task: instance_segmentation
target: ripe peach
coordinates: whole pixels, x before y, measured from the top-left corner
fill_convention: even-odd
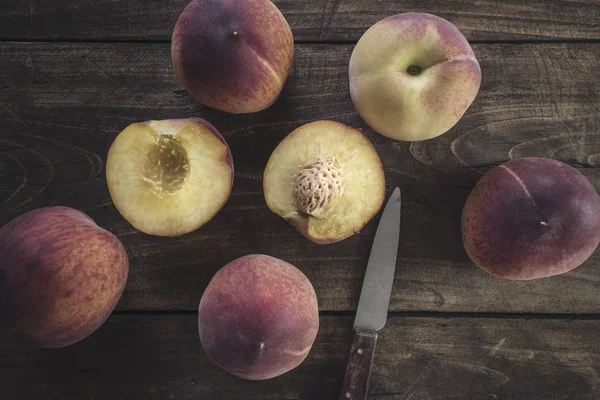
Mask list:
[[[62,347],[78,342],[96,330],[108,317],[116,305],[124,290],[128,273],[128,260],[126,252],[119,240],[109,232],[99,227],[85,213],[66,207],[51,207],[31,211],[11,221],[0,230],[0,252],[2,259],[0,266],[0,320],[16,328],[41,347]]]
[[[223,267],[212,279],[202,297],[199,307],[199,331],[201,342],[208,357],[222,368],[239,377],[252,380],[268,379],[283,374],[298,366],[307,356],[316,337],[319,321],[317,298],[312,285],[303,273],[287,262],[264,255],[249,255],[235,260]]]
[[[279,144],[270,157],[264,173],[263,187],[266,201],[269,208],[292,224],[300,233],[315,243],[324,244],[340,241],[355,234],[378,213],[383,203],[385,195],[385,176],[379,156],[369,140],[361,131],[334,121],[316,121],[302,126],[293,131]]]
[[[294,51],[294,45],[292,32],[286,20],[276,6],[269,0],[193,0],[185,9],[178,20],[172,36],[172,58],[177,79],[198,101],[210,107],[232,113],[250,113],[266,109],[277,99],[290,72]]]
[[[464,244],[469,257],[480,267],[490,273],[506,279],[523,280],[532,279],[565,273],[579,266],[594,252],[600,241],[600,198],[588,180],[574,168],[556,160],[539,158],[523,158],[510,161],[488,172],[477,184],[465,204],[462,219]]]
[[[226,202],[231,192],[234,176],[232,155],[226,142],[219,132],[205,120],[197,118],[146,122],[133,124],[119,134],[109,150],[106,166],[106,177],[110,194],[116,207],[124,218],[140,231],[157,236],[179,236],[197,229],[213,218]]]
[[[349,68],[351,96],[356,109],[366,123],[379,133],[393,139],[412,141],[428,139],[438,136],[449,130],[459,121],[475,98],[480,86],[481,78],[480,67],[468,42],[457,28],[449,22],[437,16],[421,13],[404,13],[385,18],[369,28],[356,45],[352,54]]]

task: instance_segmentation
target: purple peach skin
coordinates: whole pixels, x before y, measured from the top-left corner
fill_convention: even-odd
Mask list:
[[[111,233],[99,227],[85,213],[66,207],[52,207],[34,210],[14,219],[0,230],[0,253],[3,257],[0,266],[0,320],[15,328],[40,347],[64,347],[82,340],[100,327],[114,309],[124,290],[128,274],[128,257],[120,241]]]
[[[209,284],[201,300],[199,308],[199,334],[204,349],[208,357],[220,367],[241,378],[252,380],[268,379],[285,373],[299,365],[307,356],[315,339],[319,325],[318,305],[316,295],[310,281],[298,269],[284,261],[266,255],[249,255],[233,261],[218,271]]]
[[[180,15],[172,36],[172,58],[177,79],[184,88],[201,103],[213,108],[232,113],[249,113],[264,110],[274,103],[278,97],[290,72],[294,51],[294,45],[292,32],[286,20],[274,4],[268,0],[193,0]]]
[[[591,183],[578,171],[566,164],[552,159],[534,158],[523,158],[510,161],[488,172],[475,187],[464,206],[462,220],[464,244],[468,255],[478,266],[492,274],[506,279],[523,280],[545,277],[565,273],[577,267],[590,257],[600,242],[600,198]]]

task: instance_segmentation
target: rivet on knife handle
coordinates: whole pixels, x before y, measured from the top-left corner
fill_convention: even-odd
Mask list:
[[[367,396],[369,383],[378,334],[376,331],[361,329],[357,328],[354,331],[350,353],[345,376],[340,395],[339,400],[364,400]]]

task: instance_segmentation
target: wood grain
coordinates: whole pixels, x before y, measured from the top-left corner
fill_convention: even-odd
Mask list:
[[[114,316],[94,335],[70,348],[51,350],[30,350],[8,334],[0,339],[0,398],[13,400],[98,399],[160,400],[168,399],[255,400],[283,399],[326,400],[337,398],[343,379],[352,323],[351,317],[322,316],[319,335],[306,361],[293,371],[271,380],[255,382],[238,379],[212,364],[205,355],[198,340],[196,315],[139,315],[135,316]],[[597,339],[600,320],[550,320],[393,317],[380,333],[371,382],[369,400],[499,399],[556,400],[562,399],[595,400],[599,391],[600,345]]]
[[[409,11],[434,13],[451,21],[471,40],[483,41],[532,40],[600,40],[600,4],[595,0],[533,0],[525,2],[518,0],[495,1],[487,0],[473,2],[464,0],[447,1],[443,0],[382,0],[375,3],[371,0],[275,0],[275,4],[279,7],[292,27],[296,41],[356,41],[368,27],[386,16]],[[3,0],[0,6],[0,39],[17,40],[23,39],[36,40],[169,40],[176,20],[189,0],[80,0],[75,2],[70,0],[42,1],[32,0]]]
[[[176,84],[171,68],[168,44],[95,44],[5,43],[0,46],[0,225],[33,208],[59,204],[81,209],[124,241],[131,260],[130,279],[119,309],[195,310],[206,284],[218,269],[235,258],[250,253],[263,253],[282,258],[303,270],[315,285],[321,310],[355,310],[378,217],[357,236],[336,244],[321,246],[310,243],[266,208],[262,193],[262,173],[270,154],[281,139],[300,124],[319,119],[334,119],[365,130],[384,162],[389,192],[397,185],[403,189],[402,233],[391,309],[478,312],[599,313],[600,255],[596,253],[587,263],[569,274],[530,282],[511,282],[493,278],[471,264],[464,251],[460,233],[460,214],[466,196],[484,171],[510,158],[531,155],[552,157],[571,163],[600,188],[600,84],[596,78],[600,65],[600,44],[475,45],[483,72],[482,89],[472,108],[454,129],[437,139],[413,144],[392,141],[372,132],[356,114],[348,94],[347,67],[352,45],[299,45],[292,75],[277,103],[265,112],[247,115],[230,115],[200,106]],[[180,239],[156,238],[141,234],[122,219],[111,202],[104,178],[104,163],[110,143],[123,128],[136,121],[200,115],[215,125],[229,141],[235,161],[236,175],[232,196],[222,211],[205,227]]]

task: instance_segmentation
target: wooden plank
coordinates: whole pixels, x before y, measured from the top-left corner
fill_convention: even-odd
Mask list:
[[[282,399],[324,400],[337,398],[344,374],[352,323],[351,317],[322,316],[319,335],[306,361],[293,371],[271,380],[255,382],[238,379],[212,364],[205,355],[199,342],[195,315],[114,316],[94,335],[70,348],[51,350],[35,350],[24,347],[6,334],[0,342],[0,397],[13,400],[96,399],[162,400],[167,399],[255,400]],[[371,380],[369,400],[441,399],[556,400],[562,399],[593,400],[600,390],[600,345],[597,339],[600,324],[599,320],[546,320],[394,317],[380,333]]]
[[[292,27],[296,40],[309,41],[357,40],[367,28],[384,17],[403,12],[427,12],[436,14],[449,20],[458,26],[470,40],[481,41],[583,39],[600,39],[600,4],[595,0],[570,1],[566,0],[535,0],[524,2],[517,0],[496,1],[486,0],[473,2],[464,0],[450,2],[441,0],[393,0],[378,1],[374,6],[372,0],[275,0],[275,4],[280,8]],[[4,0],[0,6],[0,38],[14,40],[26,39],[41,40],[169,40],[178,16],[189,0],[80,0],[76,2],[68,0],[47,1],[43,2],[32,0]]]
[[[263,113],[234,116],[200,106],[175,82],[170,65],[168,44],[71,44],[7,43],[0,45],[0,225],[30,209],[58,203],[87,211],[100,225],[116,233],[127,247],[131,261],[131,275],[119,309],[195,310],[206,284],[219,268],[236,257],[251,253],[264,253],[285,259],[302,269],[315,285],[322,310],[354,310],[357,302],[378,217],[357,236],[333,245],[319,246],[307,241],[267,208],[262,195],[262,172],[273,149],[286,134],[303,123],[319,119],[334,119],[366,130],[384,162],[389,191],[399,185],[403,190],[403,221],[398,266],[391,304],[392,310],[415,310],[496,312],[597,313],[600,308],[600,254],[595,254],[584,266],[566,275],[529,282],[511,282],[493,278],[474,266],[463,251],[460,229],[461,208],[469,192],[483,171],[509,158],[530,155],[554,157],[573,164],[600,188],[600,169],[596,168],[600,151],[600,85],[595,76],[600,67],[600,44],[478,45],[474,48],[481,62],[484,77],[481,92],[468,113],[455,128],[438,139],[412,144],[392,141],[372,132],[357,116],[347,92],[347,65],[352,45],[300,45],[292,75],[278,103]],[[232,195],[223,210],[206,227],[181,238],[158,238],[140,234],[121,218],[111,202],[104,179],[104,161],[112,140],[125,126],[136,121],[198,115],[213,123],[226,136],[234,156],[237,175]]]

